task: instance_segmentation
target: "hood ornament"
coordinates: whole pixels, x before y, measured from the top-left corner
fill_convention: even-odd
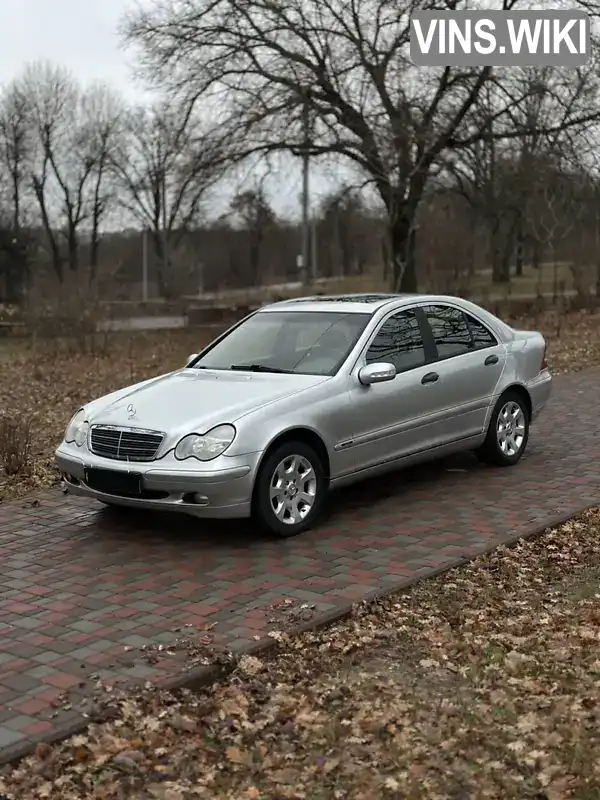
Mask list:
[[[127,406],[127,408],[128,418],[131,419],[136,416],[136,410],[132,403]]]

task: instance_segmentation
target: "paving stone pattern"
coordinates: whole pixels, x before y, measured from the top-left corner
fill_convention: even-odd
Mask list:
[[[527,455],[516,469],[484,468],[470,455],[396,474],[338,493],[327,517],[316,530],[290,540],[272,540],[258,534],[249,522],[203,523],[184,517],[104,509],[101,505],[53,490],[0,506],[0,763],[43,739],[52,738],[80,724],[97,680],[168,683],[184,675],[191,656],[180,650],[148,658],[141,646],[168,644],[178,637],[213,642],[218,646],[240,651],[268,638],[268,632],[303,621],[316,621],[378,592],[391,590],[518,536],[529,534],[600,502],[599,437],[600,369],[556,378],[552,402],[533,429]],[[271,608],[285,602],[289,618]],[[71,701],[66,709],[60,699],[66,691]]]

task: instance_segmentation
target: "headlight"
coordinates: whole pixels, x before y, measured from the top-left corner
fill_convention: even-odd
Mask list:
[[[68,425],[65,435],[65,441],[68,443],[74,443],[80,447],[86,442],[89,427],[89,423],[85,419],[86,413],[84,409],[82,409],[76,413]]]
[[[224,424],[214,428],[202,435],[198,434],[189,434],[179,441],[175,449],[175,457],[180,460],[184,460],[188,458],[193,457],[201,461],[209,461],[223,454],[233,441],[236,434],[236,430],[232,425]]]

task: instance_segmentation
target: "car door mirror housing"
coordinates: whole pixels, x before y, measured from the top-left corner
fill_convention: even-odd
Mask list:
[[[188,357],[186,363],[186,367],[190,365],[198,356],[200,354],[196,353],[194,353],[189,356]]]
[[[377,383],[386,382],[392,380],[396,377],[396,367],[390,363],[380,362],[365,365],[358,371],[358,378],[361,384],[367,386]]]

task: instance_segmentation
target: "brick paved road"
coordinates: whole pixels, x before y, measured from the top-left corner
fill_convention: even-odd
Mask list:
[[[206,525],[181,517],[117,512],[55,491],[0,506],[0,762],[30,743],[67,729],[82,720],[97,680],[165,681],[181,675],[191,656],[181,649],[151,657],[139,649],[142,645],[172,642],[177,637],[197,642],[191,661],[197,663],[204,636],[221,646],[243,649],[300,616],[315,620],[372,593],[397,587],[413,576],[424,576],[462,557],[469,557],[515,536],[531,532],[600,502],[599,437],[600,369],[557,378],[552,403],[533,431],[527,456],[516,469],[495,470],[482,467],[470,456],[396,475],[339,494],[328,517],[316,531],[288,541],[260,539],[248,523]],[[285,611],[269,608],[287,599],[291,621],[283,622]],[[69,690],[71,707],[64,708],[58,696]]]

